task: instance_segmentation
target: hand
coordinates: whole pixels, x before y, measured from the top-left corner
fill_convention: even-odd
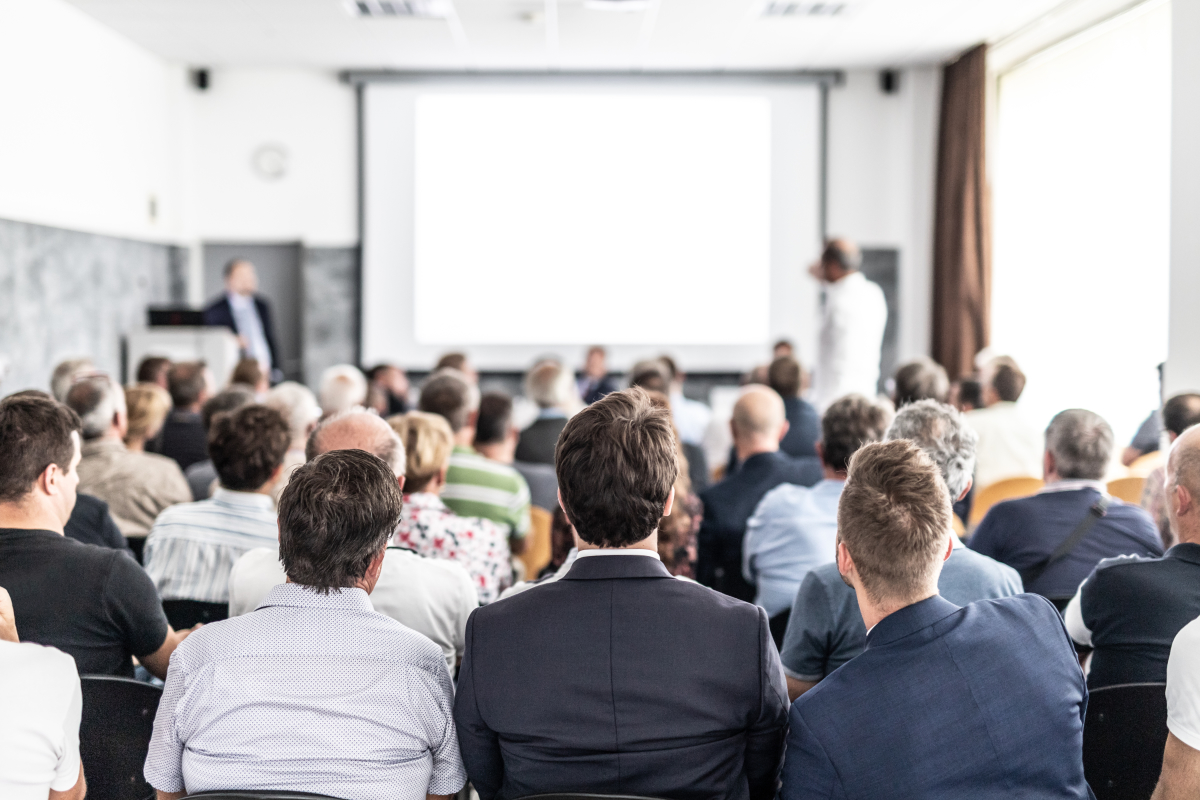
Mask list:
[[[808,272],[810,276],[819,281],[824,282],[825,276],[822,261],[817,261],[808,266]]]
[[[15,615],[10,596],[6,589],[0,586],[0,640],[15,642],[19,641],[15,620]]]

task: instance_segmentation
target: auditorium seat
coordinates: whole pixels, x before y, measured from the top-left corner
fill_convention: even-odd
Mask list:
[[[1130,476],[1109,481],[1106,488],[1109,494],[1127,503],[1140,504],[1142,493],[1145,483],[1145,477]]]
[[[1041,478],[1029,477],[1015,477],[997,481],[981,488],[975,493],[971,510],[969,523],[971,528],[977,526],[983,519],[992,506],[1002,501],[1028,496],[1034,494],[1044,486],[1044,482]]]
[[[1166,455],[1162,450],[1157,450],[1140,456],[1129,465],[1129,469],[1130,475],[1138,477],[1148,477],[1150,473],[1159,467],[1165,465]]]
[[[190,628],[199,623],[206,624],[223,620],[228,618],[228,603],[211,603],[198,601],[174,599],[162,601],[163,610],[172,628],[178,630]]]
[[[144,780],[143,770],[162,689],[146,683],[119,677],[83,675],[81,679],[82,707],[80,730],[80,751],[87,784],[88,800],[153,800],[156,791]]]
[[[1105,687],[1091,691],[1087,707],[1083,740],[1083,759],[1086,778],[1099,800],[1148,800],[1153,792],[1160,773],[1167,734],[1167,709],[1164,683],[1141,683]]]
[[[525,572],[526,580],[535,580],[539,573],[551,561],[551,532],[553,513],[547,510],[534,506],[530,510],[530,526],[524,551],[516,557],[525,565]]]

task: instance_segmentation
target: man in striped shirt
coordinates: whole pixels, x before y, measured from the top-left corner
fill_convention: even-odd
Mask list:
[[[441,499],[456,515],[485,518],[507,527],[511,552],[521,553],[530,523],[530,494],[525,479],[510,465],[516,445],[516,433],[512,425],[512,400],[505,395],[491,392],[481,400],[471,384],[456,370],[441,370],[428,380],[421,392],[420,410],[440,415],[448,421],[454,434],[454,446]]]
[[[163,600],[188,600],[210,603],[227,603],[229,574],[234,563],[250,549],[277,546],[277,516],[272,491],[282,472],[283,461],[291,440],[288,424],[279,411],[260,405],[251,405],[213,419],[208,446],[219,480],[219,487],[209,499],[170,507],[159,515],[148,537],[144,553],[145,569],[154,581]]]

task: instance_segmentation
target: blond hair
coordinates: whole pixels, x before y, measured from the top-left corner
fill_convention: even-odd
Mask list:
[[[124,389],[125,402],[127,407],[127,431],[124,439],[127,444],[133,441],[143,441],[157,434],[172,406],[171,397],[167,391],[156,383],[139,383]]]
[[[400,438],[406,455],[405,482],[405,492],[423,492],[433,478],[448,467],[453,445],[453,435],[450,425],[444,417],[431,413],[415,411],[390,417],[386,420]]]

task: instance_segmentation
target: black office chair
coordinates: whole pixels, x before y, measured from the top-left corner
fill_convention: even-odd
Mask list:
[[[144,780],[143,769],[162,692],[161,688],[127,678],[85,675],[81,677],[82,697],[82,712],[80,728],[80,749],[87,785],[88,800],[153,800],[156,791]]]
[[[586,793],[547,793],[549,794],[529,795],[518,800],[661,800],[657,798],[629,795],[617,795]]]
[[[174,599],[162,601],[162,607],[172,628],[179,630],[193,627],[197,623],[209,623],[223,620],[228,618],[228,603],[212,603],[189,600]]]
[[[301,792],[279,791],[212,791],[186,795],[182,800],[247,800],[341,800],[330,796]]]
[[[1167,710],[1164,683],[1139,683],[1100,688],[1090,692],[1083,738],[1083,760],[1086,778],[1099,800],[1147,800],[1151,797],[1160,774],[1167,733]]]

